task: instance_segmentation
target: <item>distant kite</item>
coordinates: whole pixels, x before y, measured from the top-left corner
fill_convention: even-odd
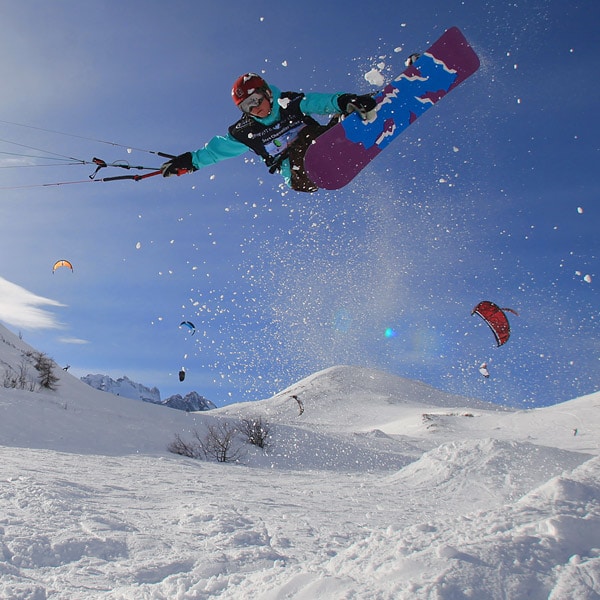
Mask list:
[[[184,369],[182,368],[179,372],[179,381],[182,382],[184,381],[186,373]]]
[[[480,365],[479,370],[479,371],[485,378],[489,378],[490,376],[490,374],[487,368],[487,364],[488,363],[484,362]]]
[[[188,321],[182,321],[179,326],[180,328],[182,327],[186,327],[191,331],[191,335],[194,335],[196,331],[195,325],[192,322]]]
[[[66,260],[59,260],[54,263],[52,270],[53,275],[54,273],[57,269],[61,267],[65,267],[69,268],[73,273],[73,268],[72,263]]]
[[[510,336],[510,327],[507,316],[504,311],[510,312],[518,316],[517,312],[509,308],[501,308],[492,302],[488,301],[482,301],[474,308],[471,314],[477,314],[486,322],[494,334],[498,347],[507,342]]]
[[[303,402],[299,399],[297,395],[292,395],[291,398],[295,400],[296,400],[297,403],[299,408],[299,414],[298,416],[302,415],[304,411],[304,407]]]

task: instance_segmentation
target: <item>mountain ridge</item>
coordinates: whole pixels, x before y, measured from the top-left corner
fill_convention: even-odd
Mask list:
[[[89,374],[80,378],[85,383],[98,390],[110,393],[119,396],[151,403],[189,412],[205,411],[215,409],[216,405],[197,392],[192,391],[183,396],[178,393],[161,400],[160,390],[156,387],[149,388],[143,384],[133,381],[125,375],[115,379],[107,375],[97,374]]]

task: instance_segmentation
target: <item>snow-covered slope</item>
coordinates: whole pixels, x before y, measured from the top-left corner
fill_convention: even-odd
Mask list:
[[[477,400],[449,394],[433,388],[425,384],[375,370],[348,366],[336,366],[322,371],[304,379],[279,393],[274,398],[261,401],[224,407],[220,411],[227,414],[240,414],[259,410],[264,414],[281,421],[297,423],[301,405],[304,411],[300,422],[326,428],[331,427],[337,430],[365,430],[391,421],[414,411],[421,414],[425,410],[452,409],[469,411],[478,408],[494,412],[503,411],[502,407]]]
[[[422,384],[362,368],[336,367],[311,376],[270,399],[190,414],[97,391],[57,367],[57,390],[0,388],[0,598],[45,600],[110,599],[256,599],[261,600],[339,598],[405,600],[475,598],[479,599],[588,600],[600,598],[600,393],[539,410],[513,411],[440,392]],[[235,440],[241,452],[241,463],[227,464],[195,460],[167,453],[166,447],[177,435],[186,440],[205,436],[210,427],[239,422],[259,419],[270,428],[266,450]],[[29,383],[36,383],[28,345],[0,326],[0,369],[13,372],[26,365]]]
[[[58,379],[55,390],[42,389],[36,383],[37,375],[28,355],[37,351],[0,325],[0,369],[7,373],[22,371],[26,366],[28,383],[25,389],[10,387],[0,388],[0,443],[6,446],[51,449],[66,452],[117,455],[144,452],[163,453],[176,432],[185,433],[193,424],[194,416],[96,390],[57,366],[54,371]],[[29,391],[29,383],[36,385],[36,392]]]

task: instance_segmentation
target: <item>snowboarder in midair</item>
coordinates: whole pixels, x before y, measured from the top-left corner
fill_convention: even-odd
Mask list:
[[[231,92],[234,103],[243,113],[241,118],[229,127],[227,135],[213,137],[203,148],[182,154],[163,164],[161,168],[164,177],[191,172],[226,159],[236,157],[251,149],[262,158],[272,174],[278,171],[293,190],[312,193],[318,189],[304,170],[304,154],[312,141],[338,120],[334,118],[328,125],[322,125],[309,115],[323,115],[348,114],[355,111],[365,120],[373,118],[376,103],[371,95],[359,95],[347,93],[313,93],[283,92],[256,73],[247,73],[236,79]]]

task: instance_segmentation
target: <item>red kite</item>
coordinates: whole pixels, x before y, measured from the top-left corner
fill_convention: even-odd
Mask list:
[[[518,316],[518,313],[512,309],[499,307],[491,301],[482,301],[474,308],[471,314],[477,314],[486,322],[494,334],[498,347],[507,342],[510,336],[510,327],[507,316],[504,311],[508,311]]]

